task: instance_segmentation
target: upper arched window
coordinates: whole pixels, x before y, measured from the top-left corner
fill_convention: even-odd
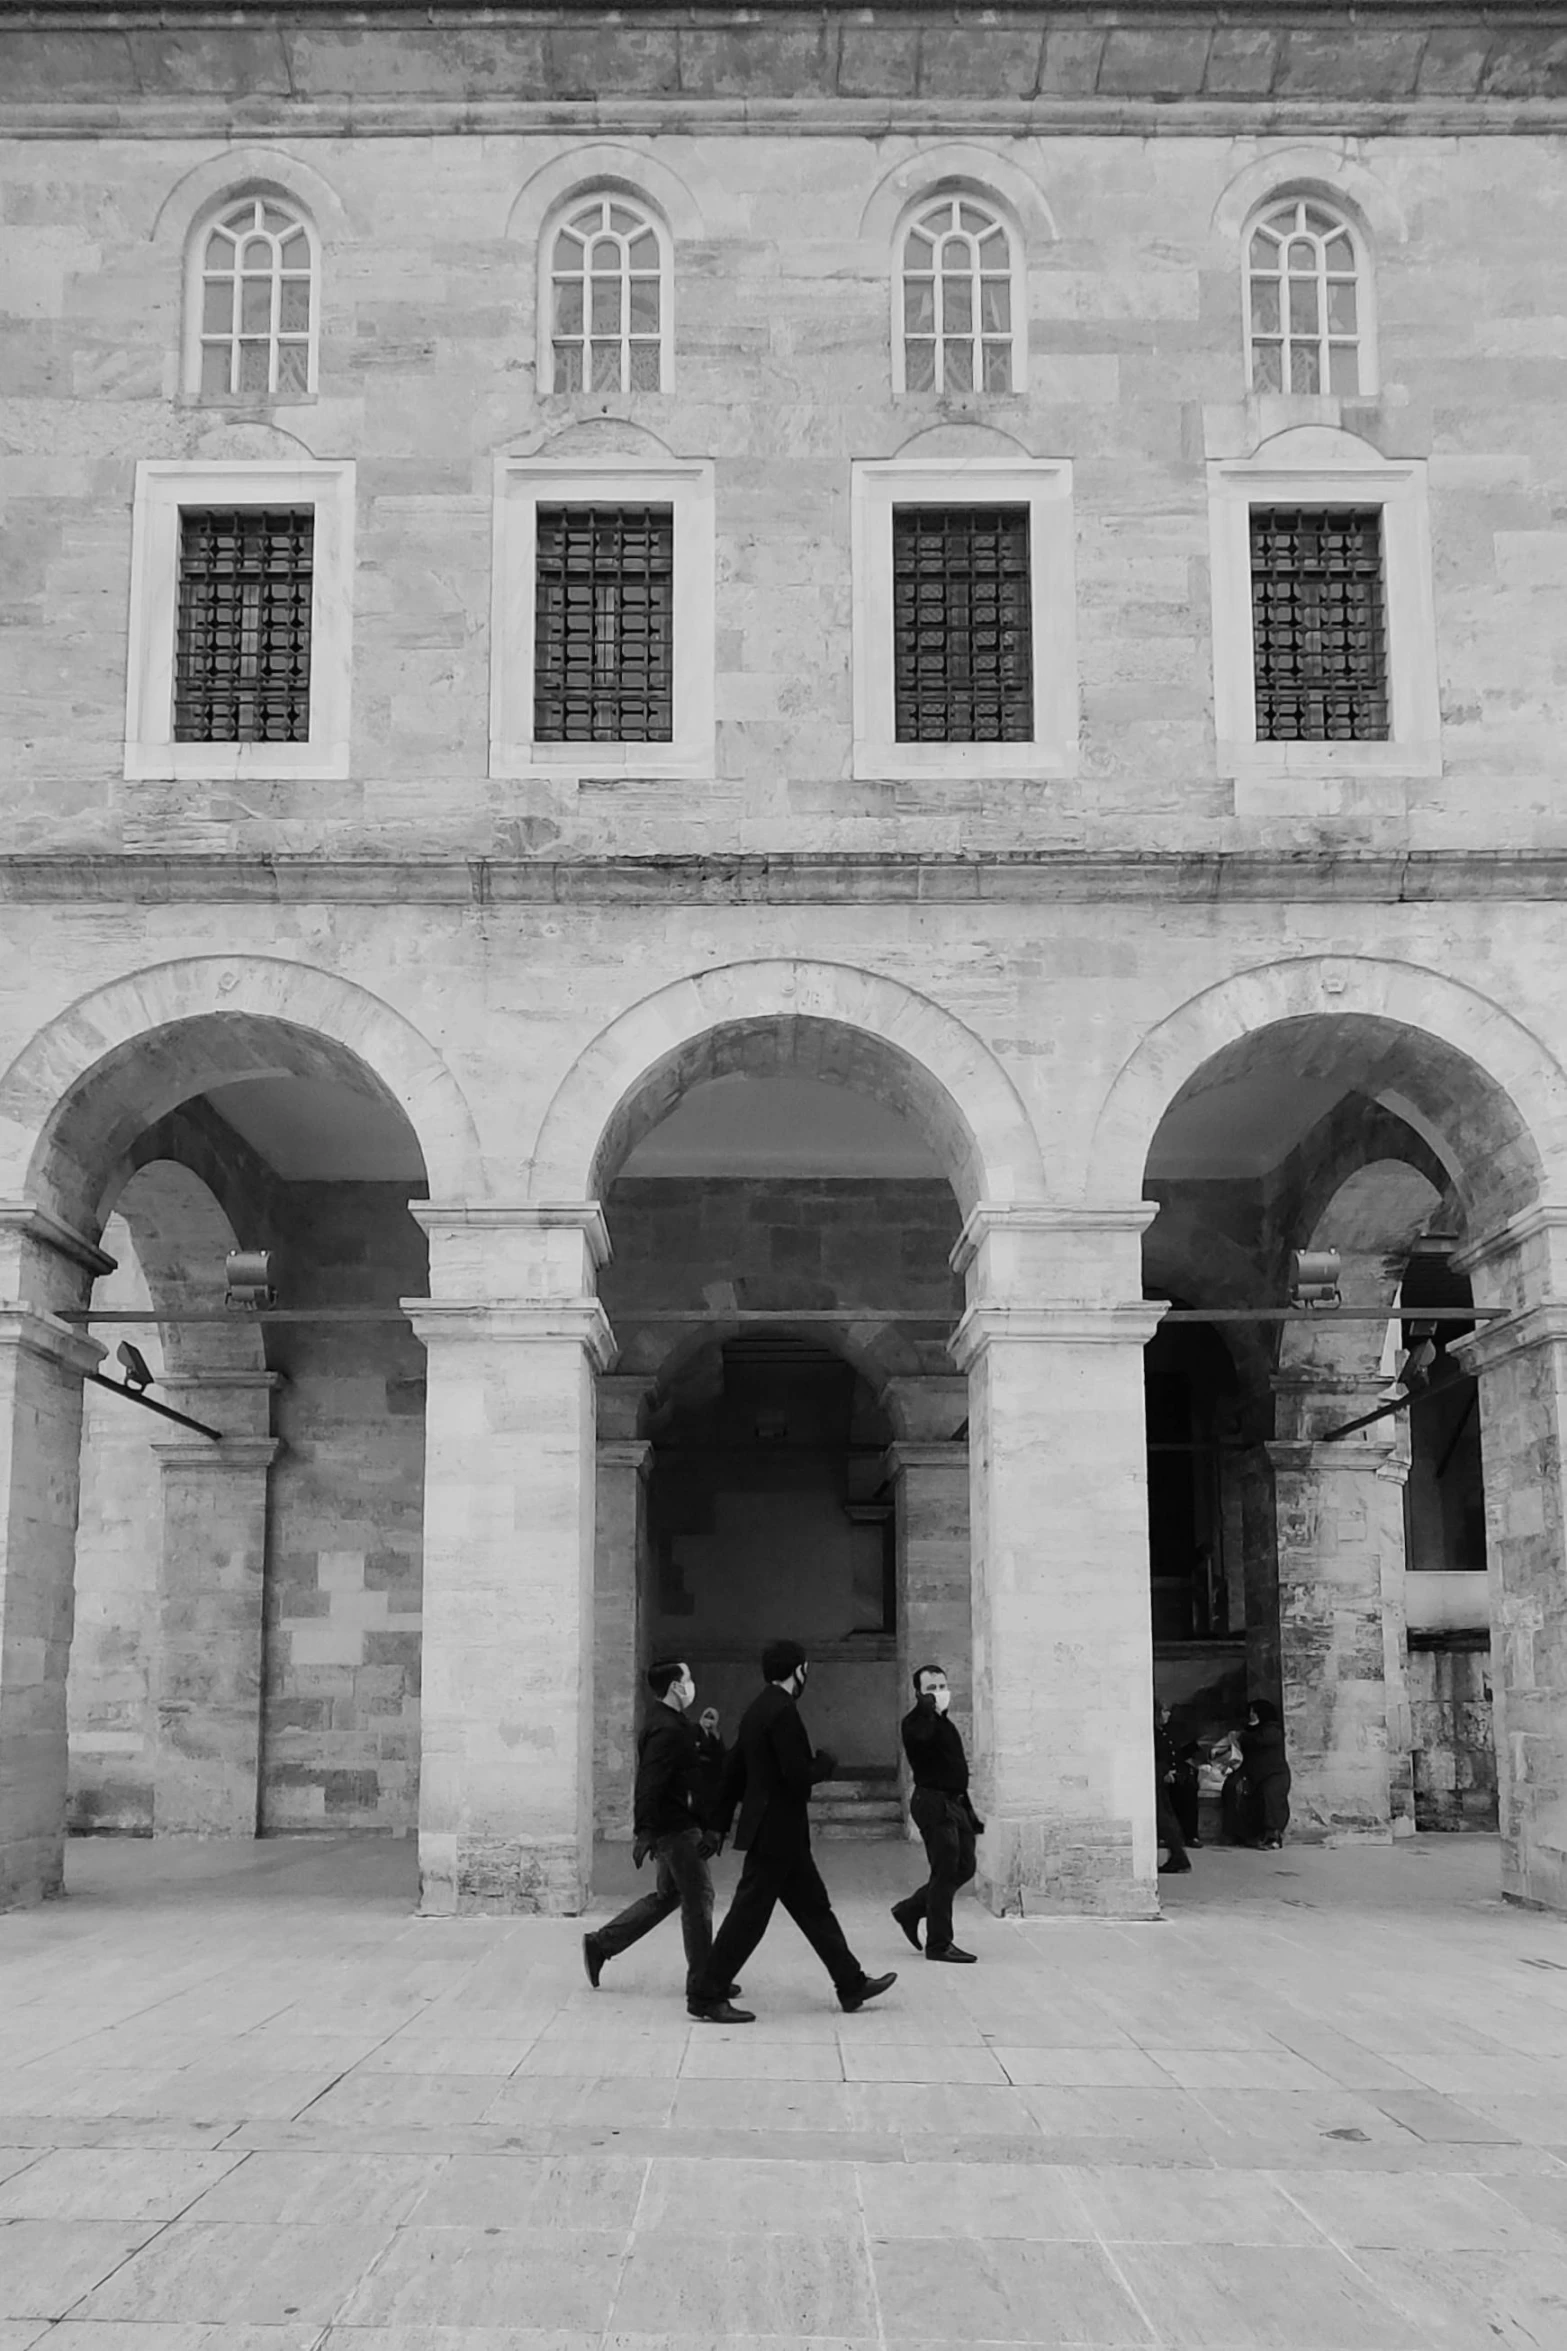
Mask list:
[[[298,209],[271,193],[260,193],[225,202],[199,234],[192,258],[193,388],[204,396],[286,400],[310,395],[316,386],[318,248],[314,230]]]
[[[1253,392],[1356,394],[1369,390],[1368,274],[1359,237],[1344,215],[1315,196],[1298,195],[1272,201],[1253,219],[1246,246],[1249,383]]]
[[[993,208],[970,194],[956,193],[918,204],[903,228],[897,262],[894,333],[896,390],[907,392],[1010,392],[1021,388],[1021,288],[1015,238]]]
[[[549,232],[546,265],[551,387],[556,393],[658,391],[670,388],[669,310],[669,241],[661,225],[647,209],[617,191],[572,202]]]

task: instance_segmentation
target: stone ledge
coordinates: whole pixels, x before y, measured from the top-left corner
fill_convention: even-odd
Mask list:
[[[1555,902],[1567,899],[1567,848],[1542,850],[1253,852],[1019,851],[958,856],[881,853],[771,853],[506,860],[475,858],[386,859],[195,853],[178,857],[131,853],[0,854],[0,905],[418,904],[423,905],[712,905],[1082,903],[1141,901],[1222,904],[1322,902],[1404,904],[1516,901]]]
[[[811,9],[768,1],[745,8],[488,8],[446,3],[423,9],[347,9],[337,0],[299,0],[291,7],[0,8],[7,127],[20,136],[68,135],[73,129],[174,137],[242,118],[248,133],[630,127],[625,101],[645,102],[651,128],[865,128],[867,99],[885,101],[871,121],[927,134],[966,122],[960,102],[971,99],[991,129],[1199,127],[1171,111],[1195,108],[1215,125],[1424,129],[1447,119],[1498,130],[1516,126],[1519,103],[1567,104],[1567,12],[1559,5],[1440,9],[1388,3],[1363,11],[1313,0],[1289,8],[1128,5],[1099,10]],[[781,103],[800,110],[793,126],[767,116]]]

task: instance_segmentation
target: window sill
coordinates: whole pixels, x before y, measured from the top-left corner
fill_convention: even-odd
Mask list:
[[[350,744],[344,741],[313,743],[166,744],[126,743],[123,775],[131,781],[219,782],[272,781],[340,781],[350,776]]]
[[[1435,777],[1443,773],[1440,744],[1425,742],[1311,743],[1243,743],[1220,741],[1216,748],[1219,775],[1249,781],[1362,777]]]
[[[856,740],[851,771],[855,780],[876,781],[993,778],[1054,780],[1076,773],[1076,748],[1037,743],[977,743],[923,744]]]
[[[571,745],[494,743],[491,747],[489,773],[493,779],[532,779],[544,781],[665,779],[701,782],[716,781],[716,758],[713,749],[677,745]]]

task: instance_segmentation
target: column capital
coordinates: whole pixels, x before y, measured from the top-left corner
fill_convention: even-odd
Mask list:
[[[593,1201],[559,1203],[445,1203],[410,1201],[409,1212],[430,1237],[496,1233],[548,1233],[574,1230],[582,1235],[595,1270],[610,1261],[612,1249],[601,1202]]]
[[[1511,1357],[1550,1345],[1567,1344],[1567,1299],[1546,1299],[1508,1317],[1480,1324],[1471,1334],[1449,1342],[1448,1352],[1471,1374],[1478,1377]]]
[[[1371,1473],[1403,1484],[1409,1466],[1392,1441],[1371,1439],[1326,1443],[1318,1438],[1267,1440],[1264,1449],[1275,1470],[1309,1477],[1327,1466],[1338,1471]]]
[[[654,1449],[651,1442],[645,1439],[599,1441],[596,1447],[596,1457],[601,1468],[632,1469],[640,1475],[645,1475],[650,1469]]]
[[[1526,1247],[1532,1242],[1544,1240],[1548,1247],[1559,1239],[1567,1237],[1567,1203],[1535,1202],[1455,1251],[1450,1261],[1455,1271],[1467,1275]]]
[[[267,1470],[283,1449],[280,1439],[253,1437],[226,1437],[218,1441],[186,1436],[153,1439],[151,1447],[164,1471],[196,1469],[208,1473],[238,1474]]]
[[[597,1297],[524,1304],[410,1296],[399,1301],[417,1336],[428,1349],[432,1343],[541,1344],[576,1345],[586,1352],[595,1371],[608,1370],[618,1350],[606,1312]]]
[[[29,1306],[12,1303],[0,1306],[0,1347],[8,1346],[45,1357],[82,1376],[98,1369],[107,1351],[102,1345],[49,1314]]]
[[[960,1470],[966,1474],[969,1447],[965,1438],[941,1441],[897,1439],[887,1447],[882,1457],[884,1472],[890,1479],[911,1470],[925,1469]]]
[[[13,1234],[38,1245],[98,1277],[114,1272],[118,1262],[67,1222],[35,1203],[24,1202],[0,1202],[0,1234]]]
[[[998,1343],[1037,1346],[1146,1346],[1168,1310],[1166,1302],[1135,1300],[1099,1307],[1072,1303],[1055,1306],[970,1305],[964,1312],[948,1346],[953,1360],[964,1373],[987,1348]]]
[[[972,1208],[949,1255],[954,1273],[964,1274],[986,1241],[1001,1234],[1023,1236],[1141,1235],[1158,1215],[1158,1203],[1145,1201],[1117,1204],[1056,1205],[981,1201]]]

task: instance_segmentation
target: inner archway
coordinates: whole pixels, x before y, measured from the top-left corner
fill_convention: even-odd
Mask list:
[[[897,1831],[898,1714],[911,1612],[899,1528],[908,1522],[907,1479],[930,1480],[931,1464],[905,1460],[898,1439],[928,1427],[944,1446],[945,1490],[966,1483],[963,1389],[946,1348],[961,1302],[951,1258],[962,1224],[942,1155],[956,1124],[950,1104],[928,1124],[895,1050],[822,1021],[783,1018],[710,1036],[679,1056],[676,1087],[667,1063],[613,1125],[624,1158],[604,1168],[603,1205],[614,1254],[599,1283],[620,1347],[615,1371],[600,1378],[596,1800],[600,1833],[625,1834],[638,1675],[655,1654],[684,1654],[729,1733],[755,1690],[763,1640],[787,1632],[810,1646],[812,1734],[839,1758],[841,1783],[820,1804],[825,1824],[846,1834]],[[944,1593],[953,1682],[970,1703],[966,1492]],[[928,1635],[922,1593],[912,1600],[914,1638]],[[635,1606],[614,1604],[634,1581]]]
[[[1220,1515],[1243,1551],[1229,1629],[1239,1697],[1266,1697],[1282,1705],[1294,1773],[1293,1832],[1308,1838],[1413,1834],[1420,1799],[1431,1825],[1485,1825],[1485,1765],[1472,1755],[1462,1767],[1482,1783],[1479,1802],[1435,1819],[1428,1792],[1453,1774],[1452,1743],[1473,1732],[1470,1684],[1481,1677],[1428,1671],[1427,1652],[1455,1644],[1471,1648],[1489,1625],[1474,1381],[1462,1358],[1473,1326],[1465,1250],[1486,1250],[1539,1193],[1539,1151],[1508,1090],[1450,1039],[1383,1015],[1338,1011],[1273,1021],[1222,1042],[1178,1087],[1153,1133],[1144,1183],[1161,1210],[1146,1239],[1148,1285],[1230,1341],[1239,1373],[1229,1442],[1219,1449]],[[1341,1307],[1288,1320],[1293,1251],[1335,1252]],[[1227,1726],[1216,1719],[1179,1726],[1198,1737]]]

